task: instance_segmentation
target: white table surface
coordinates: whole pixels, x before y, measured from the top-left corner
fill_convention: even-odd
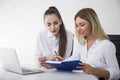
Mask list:
[[[23,75],[10,72],[4,70],[0,68],[0,80],[98,80],[95,76],[86,74],[82,72],[75,72],[61,71],[53,70],[55,69],[49,70],[44,71],[46,72],[40,73],[26,75]]]

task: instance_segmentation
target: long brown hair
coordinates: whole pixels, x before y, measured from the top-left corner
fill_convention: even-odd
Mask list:
[[[53,6],[49,7],[49,10],[48,8],[44,14],[44,19],[46,15],[55,14],[58,18],[59,20],[60,18],[61,22],[59,33],[60,34],[59,41],[59,47],[58,52],[60,56],[64,57],[66,51],[67,41],[67,37],[65,27],[61,16],[60,13],[56,7]]]

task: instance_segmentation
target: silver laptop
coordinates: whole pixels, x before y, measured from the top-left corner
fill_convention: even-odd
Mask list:
[[[22,68],[20,64],[17,56],[16,51],[14,48],[0,48],[0,59],[3,65],[3,67],[5,70],[17,73],[21,74],[25,74],[36,73],[40,73],[44,71],[37,69],[23,68]]]

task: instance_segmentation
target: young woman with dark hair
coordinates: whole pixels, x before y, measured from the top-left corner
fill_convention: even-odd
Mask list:
[[[73,43],[74,36],[73,33],[69,32],[71,31],[66,30],[61,16],[57,8],[53,6],[49,7],[45,12],[44,15],[43,19],[44,17],[44,22],[47,30],[46,30],[39,35],[37,43],[37,52],[36,54],[37,58],[39,61],[42,67],[43,66],[47,68],[49,68],[49,65],[45,64],[45,61],[49,59],[50,60],[62,60],[71,56]]]

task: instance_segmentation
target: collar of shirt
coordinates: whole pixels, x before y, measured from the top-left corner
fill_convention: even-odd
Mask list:
[[[51,32],[47,31],[47,33],[49,37],[50,38],[54,40],[59,39],[59,35],[60,36],[59,34],[57,37],[52,34]]]
[[[97,39],[96,40],[92,45],[88,51],[89,51],[97,46],[101,41],[102,40]],[[84,41],[86,42],[85,44],[86,50],[87,48],[87,40]]]

